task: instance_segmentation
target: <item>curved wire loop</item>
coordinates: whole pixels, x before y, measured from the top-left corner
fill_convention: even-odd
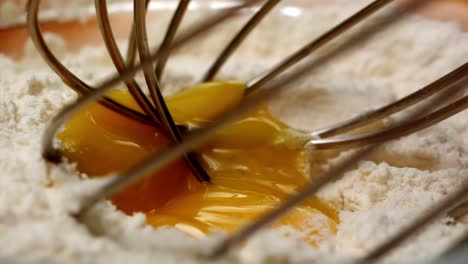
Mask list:
[[[432,125],[445,119],[450,116],[462,111],[468,107],[468,95],[438,110],[412,120],[384,130],[362,135],[358,135],[339,137],[330,137],[339,132],[343,133],[363,126],[375,121],[380,120],[393,114],[403,110],[429,97],[450,87],[468,76],[468,62],[467,62],[446,75],[423,88],[399,100],[382,107],[375,110],[356,117],[332,127],[331,129],[319,130],[319,132],[311,132],[312,136],[319,137],[308,142],[318,149],[346,148],[353,147],[358,147],[382,141],[386,141],[407,135]]]
[[[158,81],[152,64],[149,64],[145,67],[143,67],[144,76],[153,101],[165,131],[167,132],[174,143],[181,143],[183,140],[182,134],[174,121],[162,95],[159,83]],[[134,8],[135,28],[138,52],[142,61],[149,59],[150,51],[147,36],[145,17],[145,0],[134,0]],[[185,152],[184,157],[191,169],[197,179],[201,181],[209,181],[210,177],[198,161],[196,154],[193,152]],[[169,54],[169,52],[164,52],[170,47],[167,45],[161,48],[162,54]],[[166,60],[169,56],[164,56],[160,59]],[[181,4],[188,4],[188,1],[182,1]]]
[[[176,35],[178,29],[187,10],[191,0],[180,0],[176,10],[170,22],[163,40],[161,44],[160,49],[166,49],[170,46],[174,39]],[[127,65],[133,65],[136,57],[137,44],[136,39],[135,25],[133,23],[130,37],[128,41],[128,48],[126,57]],[[162,76],[169,54],[167,54],[157,60],[155,71],[157,79],[161,80]],[[146,6],[147,8],[150,0],[146,0]]]
[[[106,0],[95,0],[95,5],[97,18],[99,26],[105,45],[112,60],[118,72],[121,73],[126,70],[126,65],[115,40],[110,24],[107,8]],[[150,102],[135,80],[133,79],[125,80],[125,83],[129,91],[141,109],[149,116],[152,121],[154,125],[160,124],[160,117],[154,106]]]
[[[403,110],[425,99],[446,88],[456,79],[460,78],[468,69],[467,62],[455,70],[429,85],[396,101],[384,106],[359,115],[343,122],[338,123],[327,128],[317,130],[310,133],[313,136],[322,138],[326,138],[351,131],[376,121],[381,120],[393,114]]]
[[[84,95],[94,90],[94,89],[81,80],[64,66],[53,54],[46,44],[39,26],[38,17],[38,13],[40,2],[40,0],[32,0],[28,2],[27,10],[28,8],[27,20],[28,30],[32,40],[42,57],[46,62],[62,80],[66,84],[69,86],[79,94]],[[128,117],[147,124],[152,123],[147,116],[120,104],[112,99],[104,97],[97,102],[112,110],[122,114]],[[46,158],[51,161],[57,161],[58,157],[51,155],[45,155]]]

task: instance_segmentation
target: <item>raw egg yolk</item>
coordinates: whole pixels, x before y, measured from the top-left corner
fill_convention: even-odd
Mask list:
[[[211,183],[198,183],[184,160],[180,159],[155,172],[110,198],[117,208],[128,214],[135,212],[146,212],[148,223],[154,226],[171,226],[198,238],[219,230],[231,233],[248,222],[257,218],[297,191],[309,181],[304,172],[308,161],[303,149],[304,139],[292,134],[288,126],[274,118],[265,107],[260,107],[220,130],[204,145],[197,150],[200,162],[211,177]],[[94,103],[74,116],[57,136],[61,141],[64,155],[70,161],[76,163],[79,171],[92,178],[125,171],[151,155],[170,146],[171,142],[162,129],[137,122]],[[209,82],[165,98],[175,122],[194,130],[213,120],[221,113],[237,105],[244,96],[245,84],[233,82]],[[271,227],[284,230],[285,235],[299,234],[302,239],[313,246],[334,233],[338,219],[336,211],[324,202],[316,198],[312,198],[295,209]],[[128,106],[141,111],[126,90],[113,91],[109,96]]]

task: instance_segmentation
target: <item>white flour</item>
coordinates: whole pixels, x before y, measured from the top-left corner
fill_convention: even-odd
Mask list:
[[[15,62],[0,54],[0,216],[0,258],[39,263],[205,263],[200,255],[216,241],[215,236],[198,242],[174,230],[146,227],[143,214],[128,217],[115,210],[110,203],[102,202],[87,220],[89,228],[75,221],[68,213],[79,206],[79,197],[97,187],[98,181],[81,181],[71,166],[47,165],[40,156],[41,136],[48,121],[65,105],[76,97],[46,65],[29,44],[24,61]],[[219,263],[256,263],[319,262],[363,256],[374,246],[433,203],[444,197],[467,177],[468,167],[468,113],[464,112],[430,129],[384,145],[369,161],[363,161],[342,179],[321,192],[320,196],[340,210],[340,222],[337,235],[317,250],[293,239],[286,239],[271,230],[253,237],[245,248],[221,259]],[[432,22],[416,17],[405,17],[393,26],[375,35],[345,55],[339,56],[311,73],[309,77],[272,103],[271,108],[275,114],[297,128],[312,130],[350,117],[364,110],[389,102],[425,85],[468,60],[468,36],[456,24]],[[327,1],[319,8],[306,10],[298,17],[286,16],[278,11],[266,20],[225,67],[219,78],[247,80],[266,69],[283,57],[369,2],[370,1]],[[196,83],[229,34],[237,29],[241,20],[217,30],[216,34],[174,56],[168,66],[165,80],[168,91]],[[466,228],[463,224],[447,225],[448,219],[441,219],[388,258],[388,262],[424,260],[438,254]],[[85,48],[78,54],[67,54],[62,40],[53,36],[49,40],[60,58],[77,75],[94,84],[114,71],[103,48]],[[159,37],[163,22],[157,23],[150,32]],[[165,14],[160,20],[168,21]]]

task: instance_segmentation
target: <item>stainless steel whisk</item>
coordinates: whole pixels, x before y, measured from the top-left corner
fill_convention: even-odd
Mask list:
[[[40,0],[29,0],[28,5],[28,25],[30,34],[40,53],[54,71],[61,77],[63,81],[82,96],[74,103],[64,108],[52,121],[45,133],[43,144],[43,156],[51,162],[61,162],[60,150],[53,147],[53,137],[64,122],[83,107],[97,100],[105,106],[138,121],[163,128],[173,141],[173,146],[156,154],[119,176],[103,187],[94,195],[85,200],[81,209],[75,216],[80,220],[95,204],[141,178],[149,172],[160,169],[169,162],[183,156],[198,179],[202,181],[209,181],[209,176],[199,163],[193,149],[202,144],[217,130],[258,104],[278,94],[326,60],[393,22],[400,15],[396,13],[389,14],[381,24],[374,25],[365,31],[356,33],[346,44],[324,58],[306,63],[287,74],[280,75],[287,69],[358,24],[391,2],[393,0],[376,0],[288,57],[267,72],[248,82],[246,93],[257,91],[255,95],[245,99],[238,107],[225,113],[212,123],[191,133],[174,122],[162,96],[159,83],[169,54],[189,42],[197,39],[216,26],[232,18],[242,9],[262,3],[253,16],[242,28],[218,57],[203,78],[204,81],[212,80],[223,65],[260,21],[278,4],[281,0],[246,0],[233,7],[226,8],[217,15],[204,21],[176,39],[176,32],[191,0],[180,0],[162,43],[155,53],[150,53],[146,30],[145,17],[148,1],[134,0],[134,22],[125,61],[118,48],[110,26],[106,2],[102,0],[95,0],[97,18],[106,47],[119,74],[108,78],[97,87],[89,86],[64,67],[48,48],[42,36],[37,18]],[[308,144],[317,149],[346,148],[359,147],[348,159],[316,179],[276,208],[222,241],[208,257],[215,258],[220,256],[312,195],[325,185],[341,177],[353,164],[362,159],[380,144],[386,141],[410,134],[428,127],[468,108],[468,96],[457,99],[453,96],[464,87],[462,82],[468,74],[468,62],[430,84],[399,100],[328,128],[311,132]],[[382,257],[460,201],[468,191],[468,181],[460,183],[459,188],[442,201],[436,204],[374,249],[365,257],[355,262],[372,262]],[[357,135],[347,135],[343,134],[401,111],[420,102],[429,100],[431,96],[433,104],[426,104],[396,124],[372,133]],[[145,114],[133,110],[105,97],[106,93],[121,81],[125,82],[126,86]],[[133,78],[139,70],[143,70],[150,94],[149,99]],[[425,1],[413,1],[406,8],[414,8]],[[137,52],[141,63],[133,65]]]

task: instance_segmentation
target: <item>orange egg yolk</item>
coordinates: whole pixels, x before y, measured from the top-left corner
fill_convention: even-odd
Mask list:
[[[303,150],[303,139],[292,135],[288,127],[276,119],[263,107],[251,112],[217,132],[211,140],[197,150],[201,163],[212,179],[210,183],[201,183],[196,180],[185,161],[180,159],[155,172],[110,198],[117,208],[128,214],[135,212],[146,212],[148,223],[156,227],[163,226],[174,227],[195,237],[201,237],[219,230],[230,233],[271,209],[309,181],[304,172],[308,160]],[[76,162],[79,171],[91,177],[99,177],[114,173],[123,172],[171,144],[166,134],[159,128],[137,122],[112,111],[96,103],[91,105],[74,116],[57,136],[61,141],[64,155],[72,162]],[[167,97],[166,102],[176,122],[193,130],[202,126],[224,111],[238,104],[243,99],[245,84],[231,82],[212,82],[203,84]],[[322,240],[335,233],[338,218],[335,210],[317,198],[312,198],[275,223],[272,228],[291,227],[284,229],[297,231],[303,240],[315,246]],[[113,91],[109,96],[128,106],[141,111],[127,91]]]

